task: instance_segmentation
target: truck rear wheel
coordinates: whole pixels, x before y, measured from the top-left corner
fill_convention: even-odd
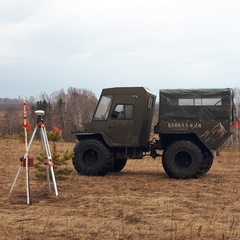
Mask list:
[[[202,165],[200,172],[201,170],[202,175],[207,173],[211,168],[213,163],[213,160],[214,158],[212,154],[208,152],[205,152],[204,157],[203,167]]]
[[[100,141],[96,139],[84,139],[79,141],[79,143],[75,145],[74,151],[73,164],[77,172],[84,175],[97,176],[103,176],[107,174],[112,169],[113,165],[113,159],[109,149]]]
[[[165,150],[163,154],[162,161],[163,167],[165,171],[171,178],[181,179],[196,178],[203,174],[200,171],[200,170],[204,163],[204,160],[202,152],[200,148],[192,142],[191,141],[181,140],[182,141],[177,141],[173,143]]]

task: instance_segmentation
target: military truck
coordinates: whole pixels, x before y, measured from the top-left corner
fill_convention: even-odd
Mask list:
[[[147,89],[143,87],[122,87],[120,88],[113,88],[103,89],[94,115],[92,121],[86,124],[76,126],[73,132],[78,140],[74,150],[73,164],[77,172],[81,174],[94,176],[99,175],[103,176],[110,172],[120,172],[124,167],[128,159],[141,159],[148,155],[154,158],[162,157],[162,164],[165,171],[169,177],[179,179],[198,178],[209,171],[213,163],[214,156],[213,151],[218,149],[231,135],[231,123],[233,120],[233,94],[232,90],[228,88],[222,89],[164,89],[159,91],[159,111],[157,123],[153,126],[153,119],[155,108],[156,96]],[[154,137],[150,141],[150,134]]]

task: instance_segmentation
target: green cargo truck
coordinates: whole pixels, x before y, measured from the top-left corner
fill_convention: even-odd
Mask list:
[[[178,179],[197,178],[209,171],[213,163],[214,156],[212,151],[219,148],[231,135],[231,124],[233,120],[233,93],[231,89],[168,89],[160,90],[159,97],[159,111],[157,124],[154,127],[152,123],[155,109],[156,96],[147,89],[143,87],[125,87],[121,88],[115,88],[103,89],[93,118],[90,123],[76,126],[74,132],[78,140],[74,150],[73,164],[77,172],[84,175],[101,176],[113,171],[120,172],[124,167],[128,159],[141,159],[148,154],[154,158],[162,157],[163,168],[169,177]],[[152,128],[156,137],[150,140],[150,135]]]

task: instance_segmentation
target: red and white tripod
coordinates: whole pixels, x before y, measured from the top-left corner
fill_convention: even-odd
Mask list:
[[[53,168],[54,164],[53,165],[52,157],[49,144],[43,117],[45,112],[42,110],[38,110],[34,112],[37,116],[37,123],[35,127],[31,138],[28,145],[27,140],[27,129],[28,125],[26,116],[26,112],[25,103],[24,104],[24,122],[25,138],[25,142],[26,150],[24,155],[21,159],[21,163],[18,171],[11,188],[10,193],[12,192],[15,186],[20,173],[23,166],[25,166],[26,170],[26,178],[27,200],[27,204],[30,204],[30,191],[29,170],[29,163],[30,163],[28,154],[33,141],[37,131],[40,131],[40,134],[43,148],[44,158],[44,164],[46,167],[46,173],[49,191],[51,192],[50,175],[50,171],[53,183],[56,196],[57,198],[58,196],[58,191]]]

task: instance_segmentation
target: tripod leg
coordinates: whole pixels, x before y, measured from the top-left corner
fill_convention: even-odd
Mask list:
[[[44,144],[46,152],[47,157],[48,159],[46,160],[48,160],[46,168],[47,173],[47,177],[49,189],[50,192],[51,190],[50,184],[49,167],[51,171],[52,181],[53,179],[54,188],[56,196],[57,197],[58,197],[58,193],[55,177],[53,168],[53,164],[50,148],[47,136],[46,130],[44,126],[43,125],[41,129],[42,131],[42,137]]]
[[[28,152],[30,148],[36,133],[38,127],[36,124],[36,127],[35,127],[31,138],[27,147],[26,148],[26,153],[24,154],[28,154]],[[25,155],[24,158],[26,157]]]
[[[46,173],[48,185],[49,192],[51,192],[50,178],[49,169],[49,165],[46,165]]]
[[[46,142],[47,140],[45,134],[46,134],[44,130],[45,130],[44,125],[41,125],[41,131],[40,133],[42,144],[43,149],[44,153],[44,163],[46,166],[46,175],[47,179],[48,187],[49,192],[51,192],[50,177],[49,170],[49,166],[48,161],[49,163],[49,158],[51,158],[51,155],[49,153],[49,149],[47,147]]]
[[[22,168],[22,166],[20,165],[16,176],[13,183],[9,193],[10,195],[13,190],[15,186],[20,173]]]
[[[53,183],[55,192],[56,198],[58,198],[58,191],[56,182],[55,178],[54,169],[53,171],[53,166],[50,166],[52,178],[53,179]]]

